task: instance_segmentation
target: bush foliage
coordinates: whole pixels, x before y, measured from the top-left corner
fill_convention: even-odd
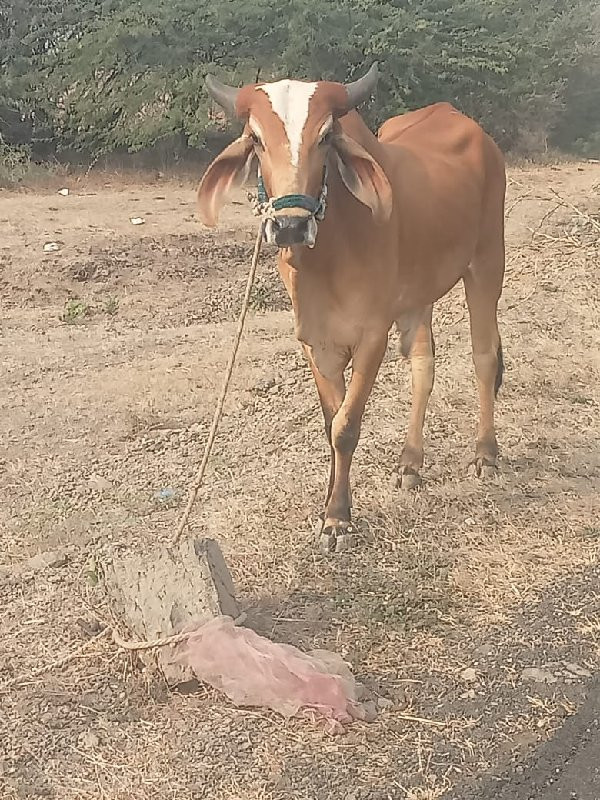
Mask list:
[[[595,0],[539,0],[529,4],[516,0],[281,0],[277,3],[256,0],[3,0],[0,10],[0,133],[6,143],[31,145],[37,153],[76,149],[91,157],[123,150],[136,151],[176,138],[198,148],[226,122],[204,92],[203,79],[208,70],[234,84],[286,76],[347,80],[363,73],[374,59],[381,63],[382,77],[375,101],[367,111],[373,124],[402,111],[446,99],[478,120],[505,147],[545,147],[548,141],[590,153],[600,146],[597,133],[600,123],[600,63],[597,57],[600,27]]]

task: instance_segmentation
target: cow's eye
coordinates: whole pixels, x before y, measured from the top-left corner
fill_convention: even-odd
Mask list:
[[[318,144],[325,145],[330,143],[333,136],[333,134],[332,130],[327,130],[321,137]]]
[[[251,131],[250,136],[250,137],[253,142],[255,146],[262,148],[263,146],[262,142],[259,136],[253,131]]]

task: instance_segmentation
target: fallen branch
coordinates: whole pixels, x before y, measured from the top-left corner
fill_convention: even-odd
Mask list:
[[[550,192],[556,197],[560,205],[570,209],[576,213],[580,217],[584,219],[591,224],[594,229],[600,233],[600,222],[590,214],[581,210],[580,208],[563,197],[554,189],[550,187]]]

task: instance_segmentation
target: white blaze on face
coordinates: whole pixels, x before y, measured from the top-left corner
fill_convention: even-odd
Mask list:
[[[302,140],[302,134],[308,117],[309,103],[317,88],[317,83],[311,83],[289,80],[283,80],[278,82],[263,85],[257,88],[266,93],[269,98],[273,111],[282,121],[289,143],[292,166],[298,166],[300,148]]]

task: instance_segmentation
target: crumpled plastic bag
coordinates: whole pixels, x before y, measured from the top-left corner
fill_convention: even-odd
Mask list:
[[[372,709],[359,701],[360,690],[348,666],[339,655],[325,650],[316,650],[306,654],[292,645],[275,643],[248,628],[236,626],[231,617],[219,616],[200,626],[178,647],[177,660],[189,666],[199,680],[225,693],[235,705],[269,708],[289,718],[301,712],[313,712],[329,721],[334,731],[356,719],[369,720],[375,715]]]

